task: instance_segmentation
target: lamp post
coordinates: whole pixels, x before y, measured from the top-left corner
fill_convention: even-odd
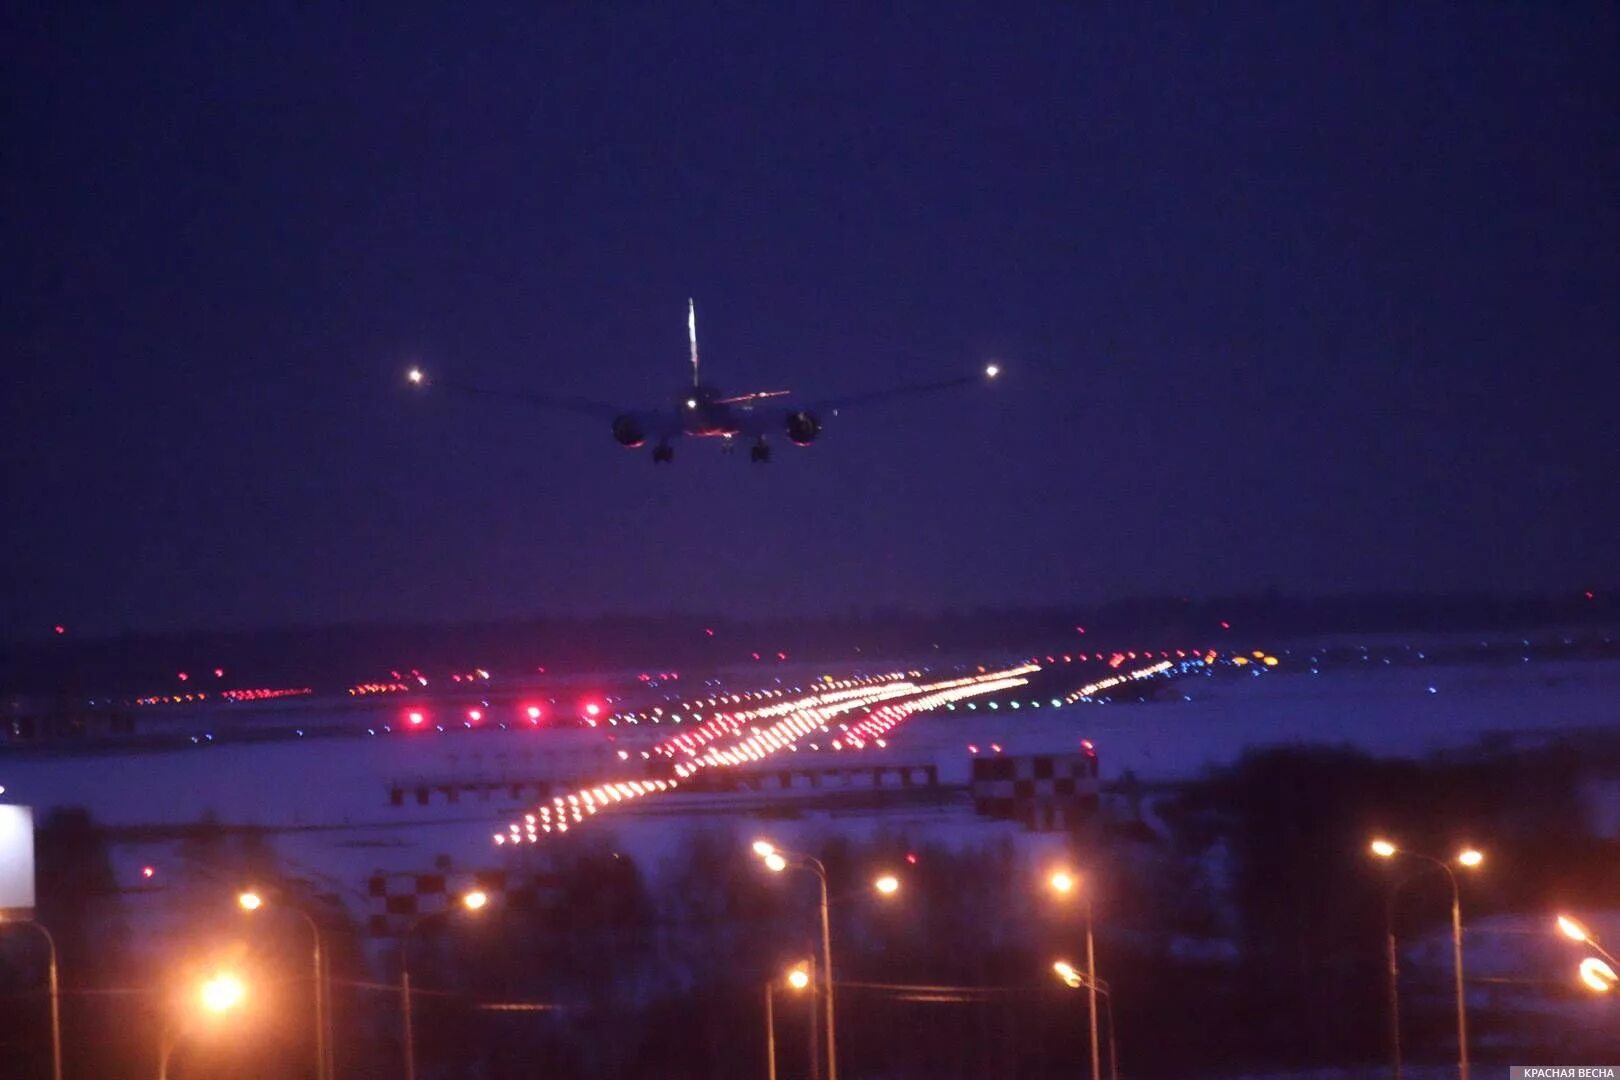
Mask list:
[[[312,965],[315,1030],[316,1075],[319,1080],[331,1080],[333,1070],[330,1043],[330,1023],[322,939],[317,923],[307,911],[296,905],[284,905],[303,919],[310,931],[313,943]],[[260,891],[250,889],[237,894],[238,907],[250,914],[258,911],[265,903]]]
[[[826,1028],[827,1062],[827,1080],[837,1080],[834,987],[833,969],[831,960],[828,888],[825,868],[820,861],[807,855],[779,850],[767,841],[761,840],[753,843],[753,850],[772,872],[781,873],[792,867],[813,872],[817,878],[819,889],[819,909],[822,946],[821,976]],[[894,892],[893,888],[881,891]]]
[[[768,1080],[777,1080],[774,1020],[774,996],[776,987],[774,981],[768,981],[764,987],[767,1043],[767,1072]],[[784,979],[788,987],[795,992],[801,992],[811,985],[810,961],[795,966],[788,971]],[[813,1061],[815,1039],[813,1025],[811,1031],[811,1048]],[[812,1008],[812,1019],[815,1012]]]
[[[57,948],[53,937],[43,924],[32,920],[2,920],[9,923],[30,927],[39,933],[47,944],[48,964],[47,971],[52,1071],[53,1080],[62,1080],[62,1060],[60,1026],[60,998]]]
[[[220,1015],[233,1011],[241,1005],[247,996],[247,987],[236,975],[228,973],[219,973],[201,983],[198,989],[197,1002],[205,1012]],[[172,1022],[166,1022],[160,1036],[158,1068],[158,1080],[168,1080],[168,1068],[179,1033]]]
[[[1088,989],[1088,1013],[1091,1074],[1092,1080],[1100,1080],[1100,1054],[1098,1030],[1097,997],[1097,983],[1095,965],[1092,902],[1089,890],[1083,890],[1082,896],[1084,908],[1087,967],[1084,979]],[[1048,879],[1049,886],[1061,896],[1067,896],[1080,886],[1077,876],[1068,871],[1060,869],[1053,872]]]
[[[1111,1080],[1117,1080],[1117,1047],[1113,1016],[1111,987],[1104,981],[1094,981],[1068,963],[1060,960],[1054,963],[1053,970],[1062,981],[1071,988],[1088,987],[1092,994],[1092,1000],[1098,994],[1103,996],[1106,1018],[1106,1028],[1109,1047],[1109,1068]]]
[[[410,938],[418,928],[435,919],[449,914],[456,909],[451,907],[421,916],[409,925],[401,939],[401,998],[403,1041],[406,1080],[415,1080],[415,1066],[412,997],[408,962]],[[469,912],[476,912],[483,909],[488,903],[488,895],[482,891],[475,889],[461,895],[459,902],[462,909]]]
[[[1424,854],[1403,849],[1384,839],[1374,839],[1369,846],[1373,855],[1386,860],[1403,857],[1419,860],[1444,871],[1452,893],[1451,919],[1454,968],[1459,1080],[1469,1080],[1469,1064],[1467,1042],[1466,1008],[1460,904],[1460,891],[1455,874],[1447,861]],[[1459,865],[1472,869],[1481,865],[1485,856],[1475,848],[1464,848],[1455,857]],[[1389,938],[1393,945],[1393,929]]]

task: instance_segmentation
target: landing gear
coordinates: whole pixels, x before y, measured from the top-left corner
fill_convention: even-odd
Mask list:
[[[770,459],[770,448],[763,438],[762,438],[750,448],[750,461],[754,463],[767,463]]]
[[[663,463],[671,463],[673,459],[673,448],[667,443],[661,443],[652,450],[652,460],[654,464]]]

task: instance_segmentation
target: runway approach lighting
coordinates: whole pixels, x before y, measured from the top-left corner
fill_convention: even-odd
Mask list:
[[[1597,957],[1586,957],[1579,966],[1579,975],[1582,982],[1595,993],[1607,993],[1612,990],[1617,980],[1617,973],[1606,961]]]

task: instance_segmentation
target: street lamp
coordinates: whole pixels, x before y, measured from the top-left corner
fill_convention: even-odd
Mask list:
[[[414,1038],[412,1014],[412,997],[408,961],[411,936],[418,928],[435,919],[449,915],[459,908],[468,912],[478,912],[488,905],[488,895],[482,890],[472,889],[458,897],[457,905],[420,916],[409,925],[401,939],[401,993],[402,1021],[406,1080],[415,1080]]]
[[[1387,861],[1401,856],[1417,860],[1444,871],[1452,893],[1452,939],[1453,943],[1459,1079],[1465,1080],[1469,1078],[1460,896],[1460,891],[1455,874],[1447,861],[1428,855],[1403,849],[1386,839],[1376,838],[1368,845],[1372,854]],[[1398,1001],[1396,997],[1396,953],[1392,919],[1388,934],[1388,960],[1391,984],[1391,1014],[1393,1067],[1396,1078],[1400,1076]],[[1479,867],[1484,861],[1484,854],[1473,847],[1465,847],[1454,857],[1457,864],[1471,869]],[[1399,882],[1390,893],[1389,904],[1392,915],[1394,893],[1400,886]]]
[[[881,876],[874,881],[873,887],[881,896],[890,897],[899,892],[900,884],[898,878],[891,874]]]
[[[1584,925],[1571,917],[1560,914],[1556,920],[1558,929],[1565,937],[1577,943],[1586,945],[1611,964],[1620,964],[1620,960],[1607,950],[1589,931]]]
[[[195,988],[194,1002],[202,1012],[218,1017],[233,1012],[241,1006],[248,996],[247,986],[239,976],[227,971],[221,971],[206,979]],[[165,1024],[160,1037],[158,1069],[158,1080],[167,1080],[169,1065],[178,1035],[175,1025],[171,1022]]]
[[[1088,1016],[1091,1074],[1092,1080],[1100,1080],[1100,1055],[1097,1008],[1097,993],[1091,891],[1083,889],[1087,968],[1085,976],[1088,992]],[[1078,876],[1069,870],[1060,868],[1052,872],[1048,879],[1048,885],[1056,894],[1066,897],[1080,887]]]
[[[1612,990],[1617,980],[1617,974],[1612,966],[1599,957],[1586,957],[1579,966],[1579,977],[1588,988],[1597,993],[1607,993]]]
[[[826,1025],[827,1063],[827,1080],[837,1080],[834,987],[834,981],[831,957],[827,875],[823,863],[807,855],[781,851],[767,841],[758,840],[751,846],[771,872],[782,873],[791,865],[815,873],[819,887],[819,906],[822,942],[822,979]]]
[[[52,1059],[52,1080],[62,1080],[62,1061],[60,1023],[60,1002],[58,956],[54,938],[43,924],[32,920],[8,920],[0,916],[0,922],[31,927],[41,935],[47,945],[48,973],[49,1012]],[[5,790],[0,786],[0,794]]]
[[[775,982],[771,981],[765,984],[765,1013],[767,1033],[767,1080],[777,1080],[774,1020],[774,1006]],[[813,980],[809,970],[814,961],[805,961],[788,970],[783,980],[791,991],[801,992],[810,986]],[[816,1038],[814,1025],[815,1009],[812,1001],[810,1033],[811,1074],[815,1073],[814,1061],[816,1044]]]
[[[1112,998],[1111,987],[1104,981],[1093,982],[1083,973],[1064,960],[1058,960],[1053,965],[1053,969],[1059,979],[1072,989],[1087,987],[1103,996],[1105,1005],[1107,1034],[1110,1051],[1110,1080],[1117,1080],[1117,1049],[1112,1008]]]
[[[295,904],[286,904],[286,908],[303,920],[315,945],[313,964],[315,995],[315,1074],[318,1080],[331,1080],[332,1073],[331,1018],[327,1001],[327,987],[326,964],[321,943],[321,930],[310,913]],[[254,889],[246,889],[236,895],[236,906],[251,915],[264,906],[264,895]]]

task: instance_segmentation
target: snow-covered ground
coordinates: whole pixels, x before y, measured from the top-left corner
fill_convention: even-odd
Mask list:
[[[1295,647],[1279,668],[1221,668],[1180,678],[1147,703],[1081,703],[1054,709],[1051,699],[1097,676],[1097,663],[1042,673],[1037,687],[1002,696],[1002,708],[957,709],[908,719],[892,732],[883,750],[796,752],[792,764],[871,765],[880,760],[937,766],[943,784],[965,784],[974,753],[1072,751],[1083,738],[1097,745],[1105,781],[1130,770],[1144,781],[1183,779],[1258,746],[1286,743],[1352,744],[1374,754],[1410,755],[1528,733],[1620,726],[1620,661],[1535,661],[1509,664],[1384,663],[1379,658],[1310,666],[1307,652]],[[250,743],[209,742],[173,749],[51,756],[0,755],[4,799],[32,805],[40,816],[57,807],[84,806],[104,826],[178,826],[210,816],[225,824],[271,827],[277,852],[295,867],[357,894],[366,876],[377,870],[427,870],[440,855],[468,868],[500,865],[490,834],[526,806],[501,790],[423,805],[390,802],[391,781],[568,778],[612,774],[619,749],[645,739],[647,732],[544,729],[393,733]],[[761,829],[757,797],[726,813],[727,797],[676,792],[610,810],[587,823],[654,867],[678,828],[729,827],[748,835]],[[961,842],[1021,833],[1018,827],[975,819],[965,809],[915,805],[905,809],[845,814],[824,808],[770,827],[786,840],[819,832],[894,833]],[[115,846],[119,881],[132,890],[157,888],[174,857],[175,841],[134,835]]]

